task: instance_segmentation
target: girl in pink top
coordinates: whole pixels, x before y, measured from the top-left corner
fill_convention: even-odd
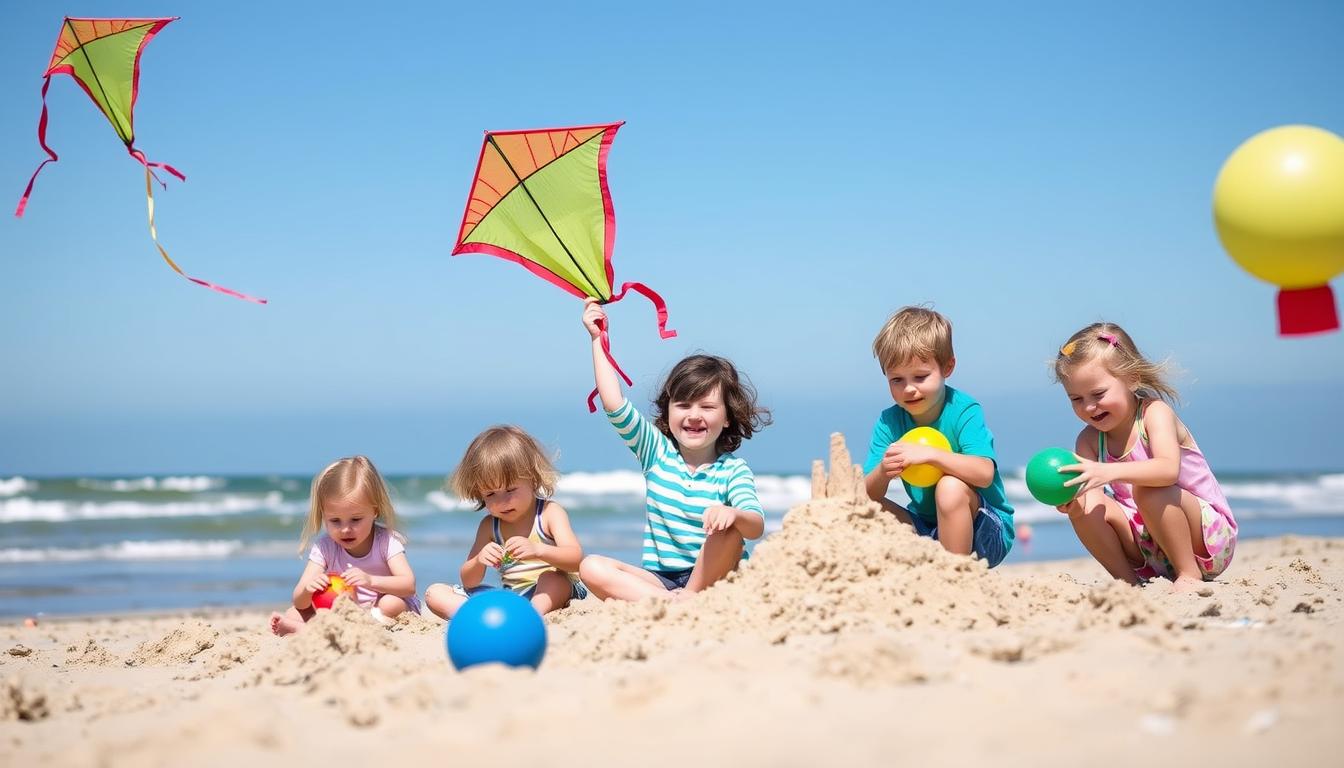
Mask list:
[[[1126,331],[1111,323],[1094,323],[1073,334],[1060,349],[1054,365],[1055,378],[1064,386],[1078,418],[1087,424],[1077,437],[1075,450],[1080,462],[1059,469],[1080,474],[1064,484],[1078,488],[1077,498],[1058,509],[1067,514],[1080,540],[1113,577],[1132,583],[1159,576],[1174,580],[1177,589],[1190,589],[1221,574],[1232,560],[1238,528],[1228,502],[1190,431],[1170,406],[1178,395],[1164,379],[1164,366],[1145,359]]]
[[[405,554],[404,537],[396,531],[396,518],[386,484],[370,460],[360,455],[335,461],[313,479],[309,512],[299,550],[301,554],[320,529],[326,532],[308,549],[308,562],[294,590],[291,608],[283,614],[273,613],[269,622],[272,633],[286,635],[300,630],[315,614],[313,596],[327,589],[337,574],[351,590],[349,597],[368,610],[382,624],[409,609],[418,613],[415,579]]]

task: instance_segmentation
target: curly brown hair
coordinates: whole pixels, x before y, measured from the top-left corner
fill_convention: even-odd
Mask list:
[[[654,425],[666,436],[673,438],[668,422],[669,409],[672,402],[689,402],[704,396],[719,387],[729,421],[716,441],[716,449],[720,454],[735,451],[757,431],[773,423],[769,410],[757,405],[757,392],[746,377],[741,375],[729,360],[714,355],[697,354],[685,358],[676,364],[665,380],[654,403],[656,410]]]

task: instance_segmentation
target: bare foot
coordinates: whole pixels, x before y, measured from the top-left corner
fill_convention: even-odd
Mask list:
[[[1172,584],[1172,592],[1177,593],[1184,593],[1197,592],[1204,588],[1204,580],[1191,577],[1178,577]]]
[[[297,625],[291,620],[285,616],[277,612],[272,612],[269,623],[271,632],[278,636],[285,636],[297,632],[302,624]]]

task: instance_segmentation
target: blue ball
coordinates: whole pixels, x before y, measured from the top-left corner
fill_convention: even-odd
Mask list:
[[[495,589],[474,594],[462,605],[449,623],[446,635],[447,653],[455,668],[461,670],[480,664],[499,663],[514,667],[538,667],[544,657],[547,641],[546,629],[543,620],[528,600],[507,589]]]

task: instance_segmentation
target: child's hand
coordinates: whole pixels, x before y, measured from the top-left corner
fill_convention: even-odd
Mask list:
[[[1065,487],[1078,487],[1077,497],[1080,497],[1090,491],[1101,487],[1115,480],[1115,465],[1079,458],[1079,463],[1058,467],[1060,473],[1071,472],[1079,472],[1078,476],[1064,482]]]
[[[583,325],[588,331],[592,339],[597,339],[600,335],[602,330],[601,325],[607,323],[607,317],[601,305],[597,299],[589,297],[585,301],[582,317]]]
[[[736,513],[732,508],[722,505],[715,505],[707,508],[703,514],[702,527],[708,533],[714,533],[727,530],[736,524]]]
[[[528,537],[516,536],[508,539],[504,545],[504,552],[516,560],[524,560],[539,559],[540,554],[536,542],[531,541]]]
[[[934,463],[939,456],[945,452],[930,446],[914,443],[895,443],[887,449],[889,453],[896,448],[907,467],[917,465]]]
[[[498,568],[503,560],[505,552],[503,548],[495,542],[491,541],[484,546],[478,553],[476,557],[477,562],[488,567]]]
[[[311,594],[315,594],[325,590],[330,586],[330,578],[324,573],[319,573],[304,585],[304,590]]]
[[[349,587],[361,587],[372,588],[371,578],[366,572],[361,569],[353,567],[349,567],[340,575]]]
[[[890,480],[899,477],[907,467],[914,463],[909,460],[908,455],[909,449],[916,446],[900,443],[891,443],[886,451],[879,465],[882,471],[883,476]]]

